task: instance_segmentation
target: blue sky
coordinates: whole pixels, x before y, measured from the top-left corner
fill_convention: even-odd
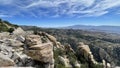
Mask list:
[[[120,26],[120,0],[8,0],[0,0],[0,18],[7,20],[15,24],[26,25],[33,25],[43,27],[60,27],[64,26],[79,25],[107,25]]]

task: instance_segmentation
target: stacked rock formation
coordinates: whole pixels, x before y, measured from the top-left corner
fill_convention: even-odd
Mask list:
[[[33,59],[39,61],[45,65],[44,67],[47,68],[54,68],[54,64],[53,53],[53,44],[50,42],[44,43],[43,44],[39,35],[29,35],[26,37],[26,41],[25,41],[27,48],[26,46],[26,51],[25,51],[27,55],[31,57]]]

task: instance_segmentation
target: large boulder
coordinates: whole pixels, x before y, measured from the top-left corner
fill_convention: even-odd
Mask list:
[[[33,46],[30,47],[29,50],[27,50],[26,54],[31,57],[35,60],[36,60],[47,63],[47,62],[51,62],[51,59],[53,59],[53,45],[50,43],[44,43],[46,44],[41,44]]]
[[[54,68],[54,64],[53,53],[53,44],[50,42],[42,43],[41,37],[38,35],[29,35],[27,36],[26,37],[25,42],[26,44],[26,48],[25,53],[29,56],[34,60],[41,61],[39,62],[45,63],[44,66],[46,68]]]
[[[0,54],[0,67],[1,67],[14,66],[15,65],[14,61],[5,55],[1,53]]]

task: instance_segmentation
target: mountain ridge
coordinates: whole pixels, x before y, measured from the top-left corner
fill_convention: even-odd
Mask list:
[[[106,25],[95,26],[91,25],[72,25],[74,26],[61,27],[63,29],[78,29],[92,31],[99,31],[97,32],[101,31],[100,32],[112,33],[116,33],[120,34],[120,29],[119,31],[120,27],[120,26],[116,26]]]

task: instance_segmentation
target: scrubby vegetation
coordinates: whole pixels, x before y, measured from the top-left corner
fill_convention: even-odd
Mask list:
[[[10,28],[9,27],[8,32],[12,33],[14,30],[14,28]]]
[[[104,50],[103,54],[105,52],[107,54],[107,58],[102,57],[112,64],[114,63],[119,66],[120,64],[120,60],[119,58],[120,52],[118,52],[120,49],[120,35],[114,34],[109,34],[101,32],[92,32],[80,30],[66,29],[45,29],[37,27],[29,27],[29,25],[27,29],[26,27],[28,26],[24,26],[23,29],[26,30],[34,30],[34,29],[38,31],[40,31],[47,32],[47,33],[52,35],[56,37],[58,41],[60,41],[63,45],[67,43],[71,45],[71,46],[76,52],[77,43],[80,42],[85,42],[83,43],[88,44],[92,52],[95,57],[96,60],[100,62],[102,62],[101,56],[99,55],[100,49],[103,49]],[[88,65],[83,65],[83,67],[85,67]],[[100,67],[99,65],[96,66]]]
[[[17,28],[19,26],[17,25],[11,24],[10,22],[2,20],[1,18],[0,20],[0,32],[10,31],[12,27],[13,28]]]
[[[61,50],[63,49],[58,48],[54,50],[54,54],[55,64],[55,68],[65,68],[65,65],[60,62],[59,57],[60,56],[64,56],[65,55],[65,51]]]

